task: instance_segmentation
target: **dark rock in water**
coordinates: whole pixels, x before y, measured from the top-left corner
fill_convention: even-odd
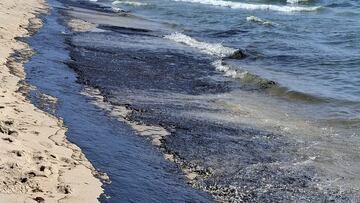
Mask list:
[[[227,58],[231,59],[243,59],[247,56],[246,55],[242,50],[238,50],[234,52],[234,53]]]

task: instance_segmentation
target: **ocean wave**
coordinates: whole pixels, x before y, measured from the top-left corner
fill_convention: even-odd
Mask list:
[[[269,10],[283,12],[309,12],[316,11],[321,7],[310,7],[286,5],[284,6],[279,5],[259,4],[244,3],[220,0],[173,0],[175,1],[188,2],[193,3],[197,3],[216,6],[232,8],[232,9],[236,9],[257,10]]]
[[[291,90],[281,85],[275,81],[267,79],[252,73],[246,70],[239,67],[232,67],[231,65],[227,64],[222,60],[218,60],[212,63],[216,70],[224,73],[224,76],[239,80],[242,84],[243,87],[252,89],[263,90],[271,95],[280,97],[285,98],[290,100],[306,102],[311,103],[323,103],[329,101],[325,98],[319,97],[297,91]]]
[[[176,32],[169,35],[164,36],[164,38],[180,43],[181,43],[186,45],[197,49],[204,53],[215,56],[220,57],[226,57],[230,56],[239,50],[232,48],[223,46],[222,44],[218,43],[213,44],[211,43],[203,42],[199,41],[181,33]]]
[[[240,80],[244,83],[254,85],[262,89],[266,89],[271,87],[277,85],[277,83],[273,81],[262,78],[261,77],[251,73],[246,70],[238,68],[233,68],[230,66],[226,64],[221,60],[216,61],[211,64],[214,66],[216,70],[224,73],[224,76],[229,77]]]
[[[147,4],[148,3],[144,3],[132,1],[122,1],[118,0],[116,1],[115,1],[111,4],[116,5],[123,4],[127,5],[136,6],[146,6]]]
[[[263,25],[267,25],[274,26],[279,25],[275,23],[267,20],[265,20],[255,16],[250,16],[245,19],[249,22],[255,22]]]
[[[123,9],[116,7],[111,7],[111,10],[116,13],[119,13],[123,11]]]
[[[287,0],[287,3],[294,4],[296,4],[302,2],[306,2],[309,0]]]

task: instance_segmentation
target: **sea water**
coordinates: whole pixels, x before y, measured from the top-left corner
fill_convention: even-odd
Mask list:
[[[183,43],[200,51],[214,56],[214,63],[217,69],[225,71],[225,75],[239,79],[247,87],[249,80],[254,86],[261,81],[272,81],[275,85],[268,89],[266,97],[281,97],[294,102],[317,104],[307,106],[307,116],[327,123],[359,127],[360,111],[360,38],[358,31],[360,27],[360,15],[358,11],[360,7],[360,2],[349,0],[336,1],[332,0],[321,0],[317,1],[305,0],[198,0],[155,0],[121,1],[111,1],[112,7],[117,7],[143,17],[166,24],[172,27],[176,32],[170,33],[164,37],[179,43]],[[232,54],[237,48],[247,52],[248,57],[243,60],[228,61],[226,66],[219,67],[219,59]]]

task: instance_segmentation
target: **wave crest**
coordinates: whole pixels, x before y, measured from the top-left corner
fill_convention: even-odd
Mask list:
[[[300,3],[303,2],[308,2],[308,0],[287,0],[287,3],[294,4]]]
[[[164,38],[180,43],[184,44],[193,48],[195,48],[199,50],[204,53],[215,56],[220,57],[226,57],[230,56],[237,51],[237,49],[226,47],[219,43],[213,43],[215,44],[204,42],[202,42],[181,33],[176,32],[169,35],[164,36]]]
[[[238,79],[244,83],[250,85],[257,86],[258,88],[265,89],[270,88],[274,86],[277,86],[277,83],[273,81],[262,78],[245,70],[243,70],[238,68],[234,69],[227,65],[221,60],[216,61],[211,64],[214,66],[216,70],[224,73],[224,76],[230,77],[236,79]]]
[[[299,6],[287,5],[283,6],[279,5],[261,4],[255,4],[247,3],[235,2],[220,0],[173,0],[176,1],[185,2],[196,3],[215,6],[226,7],[234,9],[258,10],[269,10],[283,12],[309,12],[316,11],[321,7],[309,7]]]
[[[265,20],[255,16],[249,16],[245,19],[249,22],[254,22],[264,25],[274,26],[279,25],[275,23],[267,20]]]
[[[272,95],[285,98],[296,101],[300,101],[312,103],[322,103],[327,102],[327,99],[319,97],[296,91],[290,90],[287,88],[282,86],[278,83],[272,80],[267,79],[251,73],[247,70],[241,69],[238,67],[234,68],[227,64],[221,60],[218,60],[212,63],[216,70],[224,73],[224,76],[239,80],[245,88],[263,90]]]
[[[114,5],[118,5],[121,4],[135,6],[145,6],[148,4],[139,2],[131,1],[121,1],[117,0],[111,3]]]

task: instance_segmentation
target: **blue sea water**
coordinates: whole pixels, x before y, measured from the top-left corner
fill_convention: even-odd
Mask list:
[[[114,7],[120,8],[148,19],[163,23],[178,31],[168,36],[169,39],[188,45],[214,55],[214,58],[226,55],[233,50],[240,49],[245,50],[249,57],[245,60],[229,61],[232,70],[257,76],[263,79],[274,81],[279,87],[269,91],[269,96],[283,96],[295,101],[299,100],[307,102],[324,102],[319,111],[323,119],[337,119],[351,121],[360,119],[360,36],[359,32],[360,28],[360,2],[355,0],[234,0],[131,0],[125,1],[120,0],[109,2]]]

